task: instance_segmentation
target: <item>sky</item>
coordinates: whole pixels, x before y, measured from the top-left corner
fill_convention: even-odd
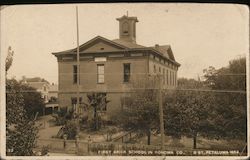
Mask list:
[[[79,15],[79,38],[80,44],[82,44],[98,35],[107,38],[111,40],[119,37],[118,31],[119,25],[116,19],[128,13],[129,16],[136,16],[139,21],[136,27],[136,42],[144,46],[165,45],[171,45],[176,61],[181,64],[178,73],[178,77],[195,78],[203,74],[203,69],[213,66],[219,68],[228,65],[229,61],[235,58],[249,54],[249,12],[247,6],[232,4],[210,4],[150,3],[117,3],[113,4],[64,4],[42,5],[16,5],[3,8],[0,12],[0,26],[1,62],[4,62],[7,52],[9,46],[11,46],[14,52],[13,64],[8,72],[8,78],[14,77],[20,80],[22,76],[31,77],[41,77],[47,80],[51,83],[58,83],[58,66],[56,58],[50,53],[71,49],[76,47],[76,15],[75,6],[78,5]]]

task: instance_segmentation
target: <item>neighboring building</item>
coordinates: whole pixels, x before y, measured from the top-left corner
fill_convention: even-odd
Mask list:
[[[56,110],[57,112],[59,108],[58,99],[58,85],[57,85],[53,83],[50,85],[49,86],[48,97],[49,99],[47,104],[46,102],[45,108],[46,106],[45,114],[49,114],[55,112]]]
[[[49,84],[49,88],[48,95],[49,101],[55,101],[56,98],[57,100],[58,96],[58,85],[53,83],[50,85]]]
[[[58,100],[57,102],[58,94],[58,85],[54,84],[55,83],[49,84],[49,82],[44,79],[43,79],[39,77],[31,78],[27,78],[24,76],[23,75],[22,83],[23,83],[31,87],[36,89],[36,91],[41,93],[41,97],[44,101],[45,106],[44,110],[44,114],[50,114],[54,111],[58,110]]]
[[[27,78],[24,76],[23,75],[22,83],[26,84],[31,87],[36,89],[36,91],[41,93],[41,98],[45,99],[44,100],[44,103],[47,103],[49,99],[48,95],[49,89],[49,82],[39,77],[31,78]]]
[[[164,89],[171,88],[175,88],[177,85],[177,71],[180,64],[176,62],[172,51],[170,45],[156,45],[152,47],[146,47],[136,43],[136,22],[138,22],[137,17],[129,17],[125,16],[116,19],[119,21],[119,39],[111,40],[98,36],[79,46],[80,54],[80,102],[84,102],[87,103],[87,99],[86,94],[90,92],[100,92],[106,94],[109,101],[106,111],[110,116],[116,110],[121,108],[121,102],[126,93],[130,91],[131,83],[133,81],[138,81],[145,80],[149,75],[160,74],[163,76],[163,81],[162,86]],[[70,107],[76,105],[77,89],[77,60],[76,48],[69,50],[55,53],[51,53],[56,56],[58,61],[59,81],[59,91],[58,95],[59,107]]]

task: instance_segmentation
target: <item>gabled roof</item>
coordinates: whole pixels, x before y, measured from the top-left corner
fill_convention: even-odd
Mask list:
[[[114,42],[121,45],[126,46],[126,47],[131,49],[138,48],[144,48],[146,47],[135,43],[130,42],[119,39],[113,39],[115,40],[111,40]]]
[[[170,59],[175,61],[175,59],[170,45],[164,45],[160,46],[156,47],[157,46],[151,47],[153,48],[164,55],[166,57]]]
[[[171,45],[164,45],[156,47],[146,47],[132,42],[126,41],[119,39],[110,40],[100,36],[96,36],[96,37],[79,46],[80,53],[87,53],[83,51],[94,45],[98,42],[102,42],[111,46],[117,49],[122,51],[123,50],[129,51],[129,50],[133,51],[134,50],[138,50],[142,51],[149,50],[154,51],[154,52],[167,58],[178,65],[180,64],[176,62],[170,46]],[[77,48],[76,48],[68,50],[54,53],[51,53],[56,56],[58,55],[65,54],[74,54],[77,52]],[[104,51],[102,52],[106,52],[108,51]]]
[[[27,82],[26,84],[31,87],[35,88],[36,89],[43,89],[44,86],[48,86],[49,85],[45,82]]]
[[[54,84],[55,85],[49,85],[49,92],[57,92],[58,90],[58,85]]]
[[[125,46],[118,43],[116,43],[110,40],[100,36],[96,36],[96,37],[79,46],[79,48],[80,52],[85,49],[89,47],[92,44],[97,43],[95,42],[99,41],[105,42],[117,48],[122,49],[127,49],[129,48]],[[51,53],[55,55],[59,53],[75,52],[77,51],[77,48],[72,49],[59,52]]]

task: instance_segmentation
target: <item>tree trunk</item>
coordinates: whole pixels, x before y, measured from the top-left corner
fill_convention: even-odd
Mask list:
[[[149,129],[147,133],[148,140],[147,144],[150,145],[151,137],[151,130]]]
[[[197,147],[197,135],[196,131],[193,135],[193,149],[196,149]]]
[[[95,106],[94,111],[94,130],[97,130],[97,110]]]

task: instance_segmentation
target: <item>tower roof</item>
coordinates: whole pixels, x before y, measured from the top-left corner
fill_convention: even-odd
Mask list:
[[[137,18],[138,17],[129,17],[125,15],[121,16],[123,17],[117,18],[118,21],[125,19],[132,20],[136,20],[134,21],[139,22]]]

